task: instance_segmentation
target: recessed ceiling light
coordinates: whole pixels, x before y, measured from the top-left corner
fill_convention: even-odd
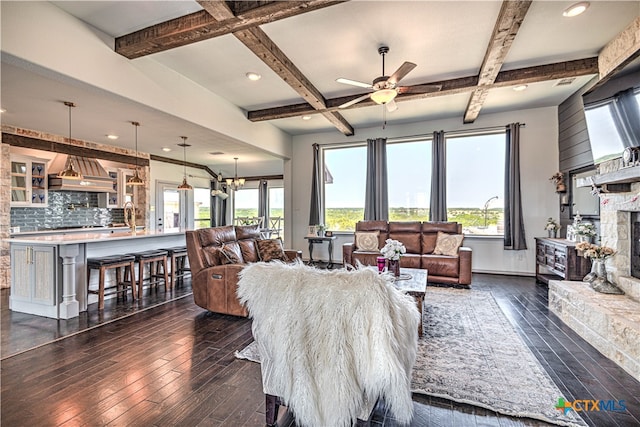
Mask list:
[[[572,5],[566,9],[562,13],[564,17],[574,17],[579,15],[586,11],[590,4],[589,2],[580,2]]]
[[[306,121],[311,119],[311,116],[307,115],[303,115],[305,116],[302,116],[302,120],[305,120]]]
[[[6,111],[6,109],[2,108],[0,108],[0,113],[5,113]]]
[[[168,147],[164,147],[163,146],[162,151],[167,152],[173,151],[172,150],[172,149]]]
[[[108,139],[112,140],[116,140],[118,139],[118,135],[110,134],[108,134],[106,135]]]
[[[525,91],[523,90],[527,89],[528,85],[524,85],[518,85],[514,87],[513,88],[514,91]]]
[[[255,72],[248,72],[247,71],[246,76],[249,80],[256,81],[261,79],[261,75]]]

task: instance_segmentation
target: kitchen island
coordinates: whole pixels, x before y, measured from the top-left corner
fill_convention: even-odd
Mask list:
[[[87,310],[88,303],[86,259],[91,258],[185,245],[185,232],[129,231],[120,231],[104,230],[84,233],[70,233],[34,236],[17,236],[4,240],[10,244],[12,277],[11,282],[10,310],[60,319],[67,319],[78,317],[80,312]]]

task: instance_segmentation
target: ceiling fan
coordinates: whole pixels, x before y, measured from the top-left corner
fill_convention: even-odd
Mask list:
[[[342,104],[338,108],[347,108],[370,97],[377,104],[386,106],[387,111],[391,112],[396,110],[397,106],[394,100],[397,95],[401,93],[427,93],[441,90],[441,85],[421,85],[401,87],[396,84],[418,65],[406,61],[390,76],[385,76],[385,56],[389,51],[389,47],[383,45],[378,48],[378,52],[382,57],[382,76],[375,78],[371,84],[343,78],[338,78],[336,82],[364,88],[373,89],[372,93],[364,95]]]

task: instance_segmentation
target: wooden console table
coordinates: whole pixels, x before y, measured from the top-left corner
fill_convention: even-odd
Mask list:
[[[535,238],[536,242],[536,281],[547,284],[551,280],[582,281],[583,277],[591,271],[591,261],[587,258],[580,256],[575,249],[576,242],[564,239],[548,238]]]

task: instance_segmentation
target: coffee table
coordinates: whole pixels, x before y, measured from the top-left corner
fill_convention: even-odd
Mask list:
[[[394,280],[394,286],[401,291],[411,296],[415,299],[418,310],[420,314],[420,321],[418,329],[419,338],[423,336],[423,329],[422,325],[423,321],[423,304],[426,290],[428,273],[426,269],[400,268],[400,278]]]

